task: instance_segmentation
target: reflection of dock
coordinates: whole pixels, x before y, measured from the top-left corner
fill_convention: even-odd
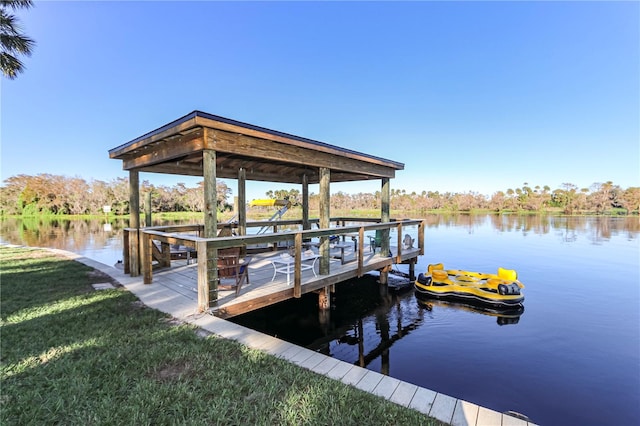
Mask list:
[[[388,375],[390,370],[390,362],[389,351],[395,343],[421,326],[424,321],[424,309],[417,309],[413,293],[402,296],[387,293],[383,297],[383,304],[377,308],[375,313],[366,319],[359,318],[352,327],[342,331],[339,336],[335,335],[324,339],[323,352],[327,354],[331,354],[361,367],[366,367],[375,359],[380,358],[382,374]],[[319,347],[320,342],[316,342],[314,347]]]

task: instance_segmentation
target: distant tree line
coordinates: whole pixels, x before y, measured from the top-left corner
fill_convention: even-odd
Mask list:
[[[391,209],[405,211],[421,211],[442,210],[456,212],[469,212],[475,210],[488,210],[498,212],[510,211],[517,212],[544,212],[550,210],[559,211],[566,214],[582,212],[592,212],[598,214],[606,214],[616,209],[625,210],[627,214],[638,211],[640,207],[640,186],[623,189],[609,181],[605,183],[595,183],[589,188],[578,189],[576,185],[565,182],[560,189],[551,190],[548,186],[530,186],[525,182],[521,188],[498,191],[489,197],[474,192],[458,193],[431,191],[414,192],[408,193],[403,189],[391,190]],[[331,194],[331,208],[345,210],[372,209],[380,209],[380,192],[351,194],[339,192]],[[266,192],[269,198],[287,198],[296,204],[301,202],[301,193],[297,190],[280,190]],[[310,209],[319,208],[319,195],[310,194]]]
[[[49,214],[71,215],[92,214],[102,214],[106,205],[112,213],[119,215],[129,214],[129,182],[127,178],[117,178],[110,181],[93,180],[87,181],[81,178],[47,174],[39,174],[35,176],[25,175],[14,176],[5,180],[0,188],[0,211],[6,215],[20,215],[27,216]],[[144,207],[144,197],[151,193],[152,212],[162,212],[183,211],[196,212],[204,210],[203,181],[194,188],[190,188],[182,183],[171,186],[155,186],[145,180],[140,183],[140,207]],[[226,201],[232,192],[223,181],[217,181],[218,209],[222,210],[231,208]]]
[[[395,210],[424,212],[434,210],[458,212],[469,212],[475,210],[507,211],[520,212],[526,211],[535,212],[558,211],[568,214],[588,212],[603,214],[622,211],[627,213],[638,212],[640,205],[640,187],[623,188],[610,182],[593,184],[590,188],[580,188],[568,182],[553,190],[549,187],[531,186],[526,183],[521,187],[497,192],[488,197],[474,192],[458,193],[431,191],[414,192],[408,193],[401,189],[391,191],[391,208]],[[81,178],[47,174],[13,176],[5,180],[0,188],[0,212],[5,215],[23,215],[62,214],[73,215],[102,213],[104,206],[108,206],[112,213],[120,215],[129,213],[129,183],[127,178],[117,178],[110,181],[93,180],[87,181]],[[151,194],[152,212],[200,212],[204,210],[203,189],[202,181],[193,189],[182,183],[171,186],[155,186],[145,180],[140,185],[141,209],[147,194]],[[338,192],[331,195],[331,208],[341,210],[363,210],[380,208],[380,192],[350,194]],[[229,202],[232,192],[224,181],[217,181],[217,207],[220,212],[232,208]],[[301,204],[301,192],[295,189],[267,191],[266,198],[288,199],[294,204]],[[319,208],[319,195],[311,193],[309,199],[311,209]]]
[[[488,197],[474,192],[462,193],[442,193],[423,190],[421,194],[412,193],[408,194],[403,190],[392,191],[392,207],[401,210],[424,210],[441,209],[455,211],[468,212],[474,210],[489,210],[497,212],[508,211],[521,212],[525,211],[536,212],[543,212],[551,210],[569,214],[589,212],[599,214],[605,214],[615,210],[625,210],[627,214],[638,211],[640,207],[640,187],[631,187],[624,189],[610,181],[604,183],[594,183],[588,188],[579,189],[575,184],[565,183],[559,188],[553,190],[548,186],[531,186],[525,182],[521,188],[511,188],[504,191],[498,191]]]

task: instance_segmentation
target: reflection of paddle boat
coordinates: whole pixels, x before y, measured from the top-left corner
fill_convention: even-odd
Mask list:
[[[429,265],[426,274],[420,274],[414,284],[417,295],[429,298],[434,298],[461,301],[465,303],[490,307],[496,309],[511,308],[521,306],[524,300],[524,296],[521,291],[525,286],[517,280],[517,271],[499,268],[497,274],[493,274],[456,270],[444,270],[443,264]]]
[[[489,307],[477,306],[460,303],[431,299],[427,300],[419,297],[417,300],[419,306],[431,312],[435,308],[446,308],[457,309],[463,311],[495,317],[498,325],[503,326],[501,325],[518,324],[520,317],[524,312],[524,306],[518,305],[511,308],[493,309]]]

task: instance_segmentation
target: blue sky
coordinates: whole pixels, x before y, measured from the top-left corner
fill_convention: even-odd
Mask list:
[[[1,79],[2,179],[19,174],[49,173],[103,180],[129,176],[118,161],[109,159],[108,150],[197,109],[214,114],[405,163],[391,187],[411,191],[476,192],[488,195],[527,184],[560,188],[565,182],[584,187],[608,180],[622,187],[640,186],[640,2],[37,2],[34,8],[18,13],[24,31],[38,43],[31,57],[24,59],[27,69],[15,80]],[[194,184],[198,179],[141,173],[141,178],[157,185]],[[370,192],[380,189],[378,182],[332,185],[332,192]],[[250,182],[247,186],[248,199],[263,197],[266,190],[291,186]],[[235,194],[236,181],[227,181]]]

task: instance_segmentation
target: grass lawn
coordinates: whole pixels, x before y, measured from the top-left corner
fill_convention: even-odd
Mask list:
[[[205,425],[438,425],[443,424],[418,413],[237,343],[213,336],[204,336],[193,326],[175,323],[168,315],[146,307],[124,288],[95,291],[91,283],[110,281],[108,277],[86,266],[43,250],[22,248],[0,247],[1,276],[0,281],[0,425],[35,425],[54,424],[77,425],[103,424],[168,425],[184,424]]]

